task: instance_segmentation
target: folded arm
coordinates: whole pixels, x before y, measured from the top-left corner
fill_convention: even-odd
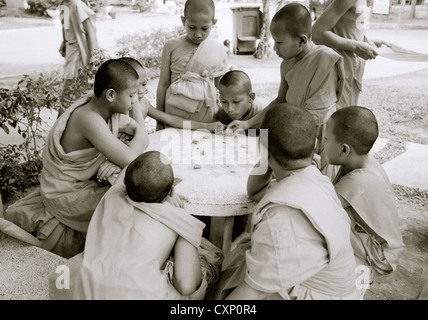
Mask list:
[[[84,137],[98,150],[108,159],[115,164],[122,168],[126,166],[144,151],[146,138],[147,133],[133,118],[123,132],[134,137],[126,144],[113,135],[105,121],[98,116],[89,116],[81,117],[81,131]]]

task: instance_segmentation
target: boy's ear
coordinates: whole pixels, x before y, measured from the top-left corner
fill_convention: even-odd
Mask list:
[[[249,97],[251,101],[254,101],[256,96],[257,95],[253,92],[250,92]]]
[[[308,43],[309,40],[307,35],[303,34],[301,35],[300,36],[300,44],[304,45]]]
[[[105,93],[105,97],[107,101],[112,102],[116,99],[116,91],[113,89],[107,89]]]
[[[184,26],[186,18],[183,16],[180,17],[183,25]]]
[[[217,22],[217,19],[213,18],[212,22],[213,26],[215,26]]]
[[[347,157],[350,153],[351,151],[351,147],[347,144],[343,144],[341,147],[341,156]]]

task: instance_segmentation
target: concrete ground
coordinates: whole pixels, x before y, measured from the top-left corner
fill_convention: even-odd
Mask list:
[[[15,18],[13,29],[4,27],[9,21],[0,19],[0,87],[13,85],[22,74],[62,68],[63,59],[57,51],[61,40],[60,29],[53,20],[43,20],[37,19],[19,24]],[[10,238],[0,240],[0,283],[8,284],[0,287],[0,298],[9,299],[47,299],[46,277],[58,266],[65,261],[60,257]],[[422,293],[424,284],[428,282],[427,265],[427,242],[413,243],[410,250],[394,276],[388,278],[367,292],[367,299],[428,299]],[[138,13],[126,8],[119,8],[116,19],[98,19],[97,30],[100,45],[109,50],[114,49],[114,40],[124,34],[142,30],[149,30],[153,27],[161,24],[167,28],[180,24],[178,14],[169,15],[165,13]],[[383,165],[394,184],[428,191],[428,146],[407,142],[406,152],[387,162]],[[428,29],[397,29],[390,26],[384,29],[373,28],[367,32],[370,38],[381,38],[412,50],[428,54],[428,42],[422,39],[428,39]],[[249,74],[255,86],[267,83],[278,83],[279,77],[278,67],[281,60],[275,57],[267,61],[257,60],[250,56],[232,56],[230,61]],[[367,63],[364,79],[373,79],[387,77],[396,77],[410,72],[428,68],[428,62],[398,62],[379,57]],[[218,27],[216,31],[220,40],[232,38],[232,14],[229,3],[221,3],[217,8]],[[426,213],[420,213],[412,229],[426,234]],[[386,145],[387,140],[379,138],[372,152],[380,150]],[[12,137],[0,133],[0,142],[3,143]],[[150,85],[153,93],[157,85],[154,80]]]

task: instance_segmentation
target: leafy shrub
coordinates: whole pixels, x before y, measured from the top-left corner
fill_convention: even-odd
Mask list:
[[[117,40],[116,41],[116,54],[118,57],[129,56],[139,60],[152,74],[160,70],[162,51],[165,43],[172,38],[177,38],[185,34],[185,31],[183,27],[179,26],[172,29],[167,29],[160,27],[154,28],[149,32],[144,31],[127,34]]]
[[[46,133],[47,124],[40,114],[46,110],[59,110],[59,77],[57,73],[53,72],[46,74],[41,74],[34,79],[26,75],[20,80],[15,88],[11,89],[0,89],[0,126],[8,135],[11,129],[17,130],[24,140],[23,144],[17,145],[10,145],[0,148],[0,173],[1,193],[6,199],[14,194],[38,183],[37,177],[41,168],[41,150]]]
[[[28,6],[29,6],[27,10],[30,14],[31,13],[38,15],[46,15],[46,10],[49,9],[56,9],[60,4],[60,0],[27,0]]]

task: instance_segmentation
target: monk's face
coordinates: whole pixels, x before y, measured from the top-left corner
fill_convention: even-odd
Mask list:
[[[209,11],[195,11],[189,10],[185,17],[181,17],[183,25],[186,31],[187,36],[194,44],[199,44],[207,38],[210,34],[211,30],[214,26],[217,21],[213,18],[214,14]]]
[[[127,87],[123,90],[121,92],[117,92],[115,103],[116,108],[115,112],[120,113],[127,114],[132,110],[135,99],[137,99],[137,94],[139,87],[139,81],[137,80],[128,80],[127,83]]]
[[[341,156],[342,146],[343,144],[338,141],[337,140],[333,132],[335,124],[333,119],[329,119],[327,122],[326,127],[324,150],[325,150],[330,164],[336,165],[340,165],[341,163],[341,159],[340,154]]]
[[[272,22],[271,27],[271,33],[274,40],[274,49],[277,55],[283,59],[288,60],[296,57],[300,54],[302,50],[300,37],[295,37],[286,32],[286,24],[283,22]]]
[[[241,85],[235,85],[225,86],[220,84],[219,88],[220,100],[221,105],[224,110],[229,116],[232,120],[240,120],[247,112],[251,106],[252,97],[250,92],[249,92]]]

